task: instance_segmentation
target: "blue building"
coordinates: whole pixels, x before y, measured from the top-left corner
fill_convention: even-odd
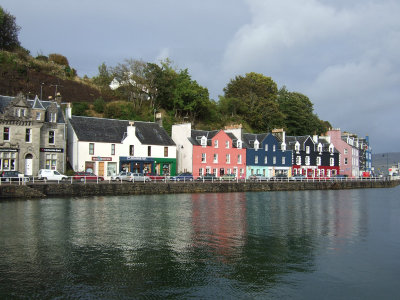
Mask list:
[[[257,174],[261,174],[266,177],[271,177],[279,175],[284,175],[291,176],[292,158],[292,151],[287,149],[285,139],[285,132],[280,129],[275,131],[274,129],[272,133],[262,134],[251,134],[247,133],[243,134],[243,141],[246,148],[246,172],[247,178],[252,175]]]

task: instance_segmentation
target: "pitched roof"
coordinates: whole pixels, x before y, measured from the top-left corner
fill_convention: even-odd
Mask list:
[[[58,109],[57,116],[57,123],[65,123],[64,115],[63,114],[61,108],[56,102],[52,101],[45,101],[39,100],[36,96],[35,99],[27,99],[27,103],[34,109],[42,109],[46,110],[51,104],[56,104]],[[0,113],[4,113],[6,108],[16,97],[8,96],[1,96],[0,94]]]
[[[266,137],[268,134],[269,133],[256,134],[248,133],[244,133],[243,136],[243,141],[246,148],[254,148],[254,144],[255,140],[257,140],[261,143]]]
[[[191,130],[191,137],[188,138],[191,143],[196,146],[200,146],[201,144],[201,137],[205,136],[207,139],[207,145],[210,146],[211,146],[211,139],[220,131],[218,130],[211,131],[195,130]]]
[[[77,116],[71,116],[70,122],[79,140],[93,142],[116,143],[121,143],[126,135],[130,120],[121,120],[100,118]],[[157,124],[152,122],[143,122],[135,121],[134,123],[136,136],[142,144],[151,145],[158,145],[173,146],[175,144],[164,129]]]

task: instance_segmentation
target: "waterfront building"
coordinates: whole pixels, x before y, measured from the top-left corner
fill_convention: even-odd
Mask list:
[[[369,141],[369,136],[364,137],[366,138],[359,138],[358,144],[359,146],[359,160],[360,176],[367,177],[371,176],[372,172],[372,150]]]
[[[346,133],[342,134],[341,129],[332,129],[327,132],[327,136],[330,136],[331,140],[335,147],[340,153],[340,174],[346,175],[350,177],[356,177],[360,176],[359,159],[359,146],[358,139],[353,135]]]
[[[266,134],[251,134],[247,133],[243,134],[243,139],[246,145],[247,177],[256,174],[261,174],[266,177],[280,176],[284,175],[289,177],[291,176],[292,160],[292,151],[287,149],[284,129],[278,129]]]
[[[176,145],[163,128],[158,123],[110,119],[78,116],[71,115],[71,108],[67,107],[68,125],[68,159],[74,171],[90,171],[99,176],[104,176],[107,178],[123,170],[140,173],[155,173],[161,175],[175,175],[176,171]]]
[[[322,177],[324,178],[333,176],[339,173],[339,153],[335,148],[329,137],[320,137],[316,135],[312,136],[307,135],[305,136],[287,136],[286,141],[288,149],[292,150],[293,155],[292,159],[293,163],[292,171],[293,175],[301,174],[311,178],[318,177]]]
[[[172,125],[172,138],[177,146],[178,172],[191,172],[195,178],[207,174],[213,174],[218,177],[227,174],[233,174],[240,178],[245,178],[246,174],[246,150],[243,146],[242,140],[231,133],[220,130],[209,131],[197,130],[192,130],[190,122],[185,124]]]
[[[37,176],[39,169],[52,169],[64,173],[66,166],[66,125],[64,116],[60,106],[61,102],[61,97],[59,93],[54,101],[46,101],[40,100],[36,95],[35,99],[28,99],[21,92],[17,97],[5,96],[0,96],[0,171],[18,171],[26,175],[33,176]]]

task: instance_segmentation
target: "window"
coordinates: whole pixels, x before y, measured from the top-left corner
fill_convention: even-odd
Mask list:
[[[29,128],[26,129],[25,142],[29,142],[30,144],[31,140],[31,129]]]
[[[256,163],[254,164],[258,164],[258,155],[256,155],[255,158],[254,162]]]
[[[255,151],[258,151],[259,147],[259,143],[257,139],[254,143],[254,147]]]
[[[286,151],[286,144],[284,143],[281,144],[281,149],[282,151]]]
[[[273,165],[277,164],[276,163],[276,156],[274,156],[273,159]]]
[[[264,158],[264,164],[267,164],[268,163],[268,159],[266,155]]]
[[[226,154],[226,163],[230,163],[230,154]]]
[[[54,144],[55,142],[55,132],[53,131],[49,131],[49,144]]]
[[[215,140],[214,143],[214,147],[217,148],[218,148],[218,140]]]
[[[89,155],[94,155],[94,143],[89,143]]]
[[[49,113],[49,122],[56,122],[56,113]]]
[[[284,157],[282,157],[282,164],[283,166],[286,162],[286,158]]]
[[[295,147],[295,151],[298,152],[300,151],[300,146],[298,142],[296,142]]]
[[[317,157],[317,165],[320,166],[321,166],[321,157]]]
[[[348,158],[344,158],[344,164],[347,165],[348,163]]]
[[[276,145],[273,145],[273,152],[277,151],[276,150]]]
[[[36,120],[41,120],[41,113],[40,112],[36,112]]]
[[[164,147],[164,157],[168,157],[168,147]]]
[[[56,170],[57,164],[57,154],[46,154],[45,168],[47,169]]]
[[[238,156],[237,163],[240,164],[242,163],[242,156],[240,153]]]
[[[11,152],[4,152],[0,153],[0,168],[3,170],[15,170],[15,166],[16,154],[15,152],[9,153]]]
[[[301,156],[297,156],[296,159],[296,165],[301,165]]]
[[[147,155],[150,156],[151,156],[151,146],[148,146],[148,150],[147,153],[148,151]]]
[[[111,144],[111,155],[115,155],[115,144]]]
[[[217,169],[215,168],[214,167],[213,172],[212,174],[216,176],[217,176]]]
[[[344,150],[344,154],[348,154],[348,149],[345,148]]]
[[[10,139],[10,131],[9,127],[4,127],[3,138],[4,141],[9,141]]]
[[[310,147],[308,146],[306,146],[306,153],[309,154],[310,152]]]
[[[330,166],[334,166],[334,158],[330,158]]]
[[[203,174],[203,168],[199,168],[199,176],[202,176]]]
[[[218,163],[218,154],[214,154],[213,162],[216,163]]]
[[[130,145],[129,148],[129,154],[130,156],[134,156],[134,145]]]
[[[308,156],[306,156],[305,160],[305,164],[308,165],[310,165],[310,157]]]
[[[238,140],[237,143],[237,148],[240,149],[242,148],[242,141]]]
[[[229,146],[229,141],[226,141],[226,147],[228,150]]]
[[[268,144],[265,144],[265,151],[268,151]]]
[[[202,153],[202,157],[201,161],[202,163],[206,163],[206,153]]]

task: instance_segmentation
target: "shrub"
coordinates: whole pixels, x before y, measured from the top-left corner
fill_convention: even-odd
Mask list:
[[[103,99],[101,98],[99,98],[94,101],[94,111],[98,113],[104,113],[105,107],[105,103]]]
[[[69,64],[68,59],[64,56],[60,54],[52,53],[54,54],[49,54],[48,59],[53,62],[60,65],[65,66],[69,66]]]
[[[83,116],[87,115],[86,111],[90,108],[89,107],[88,103],[84,102],[74,102],[72,108],[72,114],[78,116]]]

